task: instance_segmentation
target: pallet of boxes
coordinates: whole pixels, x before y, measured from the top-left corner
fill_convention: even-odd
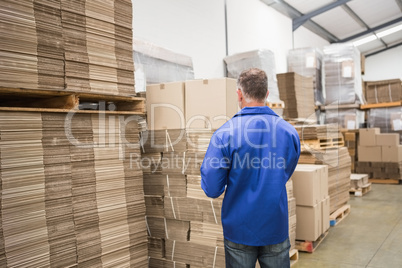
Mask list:
[[[397,133],[380,133],[380,128],[370,128],[368,129],[360,129],[359,133],[358,160],[356,169],[358,173],[364,173],[369,174],[369,182],[376,183],[399,184],[401,179],[402,163],[402,145],[399,144],[400,135]]]
[[[147,105],[148,131],[142,133],[142,151],[141,162],[144,173],[144,187],[147,216],[149,256],[149,267],[204,267],[225,267],[224,246],[223,232],[221,222],[221,208],[223,196],[215,199],[208,198],[201,188],[200,168],[211,138],[214,131],[222,125],[238,111],[236,79],[224,78],[222,79],[194,80],[151,85],[147,85]],[[295,226],[295,203],[292,197],[292,183],[288,183],[290,219],[290,235],[294,242]],[[292,251],[292,259],[297,258],[295,251]]]
[[[342,135],[336,125],[296,125],[295,127],[299,134],[301,141],[301,154],[299,164],[328,165],[328,194],[330,198],[330,212],[329,221],[331,226],[334,226],[347,216],[350,211],[350,207],[347,203],[350,199],[349,195],[351,168],[351,159],[347,149],[344,145]]]

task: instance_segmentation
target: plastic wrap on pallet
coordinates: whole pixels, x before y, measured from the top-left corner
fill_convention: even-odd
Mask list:
[[[362,91],[362,84],[360,60],[360,51],[352,44],[345,43],[343,44],[334,44],[324,47],[323,68],[324,66],[324,77],[325,101],[326,105],[333,104],[343,104],[364,103]]]
[[[401,79],[391,79],[393,80],[370,81],[365,81],[365,94],[367,103],[371,104],[375,103],[394,102],[402,100],[402,83]]]
[[[400,144],[402,144],[402,106],[397,107],[377,108],[373,108],[369,110],[368,115],[368,128],[380,128],[382,133],[400,133]]]
[[[136,92],[141,92],[146,91],[146,84],[156,84],[170,82],[189,80],[194,79],[194,74],[192,58],[155,45],[151,43],[135,39],[133,39],[133,45],[134,49],[133,53],[135,66],[135,82]]]
[[[306,77],[309,77],[313,78],[315,103],[317,105],[323,105],[325,102],[324,93],[322,83],[322,64],[323,52],[315,48],[297,48],[289,51],[287,59],[288,61],[288,72],[294,72]]]
[[[325,118],[324,123],[327,124],[331,124],[333,123],[338,124],[339,127],[345,129],[357,129],[361,128],[364,123],[365,119],[365,111],[364,111],[357,109],[327,109],[325,112]]]
[[[258,68],[263,70],[266,72],[268,79],[268,88],[269,92],[268,101],[271,102],[280,102],[279,93],[277,82],[276,73],[275,60],[274,53],[266,48],[257,50],[231,55],[224,58],[226,65],[228,73],[228,77],[237,79],[240,73],[244,70],[250,68]]]

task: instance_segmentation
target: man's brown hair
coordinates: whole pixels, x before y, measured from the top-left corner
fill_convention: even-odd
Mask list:
[[[268,81],[266,73],[262,70],[257,68],[251,68],[246,70],[242,71],[238,78],[237,83],[238,88],[240,88],[246,100],[251,101],[251,100],[255,101],[264,102],[266,98],[268,90]]]

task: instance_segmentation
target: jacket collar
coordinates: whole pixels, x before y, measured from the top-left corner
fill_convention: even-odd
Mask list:
[[[279,117],[274,111],[267,106],[258,106],[254,107],[245,107],[233,116],[235,117],[237,116],[248,115],[267,114]]]

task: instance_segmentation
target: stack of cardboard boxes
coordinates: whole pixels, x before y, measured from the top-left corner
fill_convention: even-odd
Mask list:
[[[221,223],[221,208],[223,195],[216,199],[208,198],[201,188],[201,179],[200,168],[211,138],[214,131],[232,117],[238,110],[238,104],[236,100],[236,81],[232,79],[198,80],[151,85],[147,89],[147,97],[148,123],[150,130],[142,133],[142,156],[141,161],[144,174],[144,190],[146,203],[148,234],[148,243],[150,259],[150,267],[160,267],[161,263],[167,267],[181,267],[186,264],[192,267],[224,267],[224,257],[223,234]],[[292,181],[288,181],[287,185],[289,216],[289,230],[292,250],[295,246],[296,232],[296,203],[293,193]]]
[[[373,108],[369,110],[368,115],[367,123],[369,128],[380,128],[381,133],[394,133],[399,134],[400,140],[399,138],[399,143],[402,144],[402,106],[397,106],[395,107]]]
[[[148,85],[147,90],[148,131],[143,133],[142,162],[151,164],[144,166],[144,191],[146,195],[148,232],[149,236],[150,267],[158,267],[162,262],[164,266],[190,265],[194,267],[224,267],[223,233],[220,218],[222,197],[215,199],[208,198],[201,189],[200,167],[213,132],[234,115],[238,110],[238,105],[236,99],[236,81],[232,79],[226,79],[196,80]]]
[[[359,173],[366,173],[370,175],[370,178],[381,179],[388,179],[399,180],[401,179],[402,161],[402,147],[399,143],[400,138],[398,133],[380,133],[380,128],[372,128],[368,129],[360,129],[359,132],[358,161],[356,171]]]
[[[296,216],[297,220],[296,227],[296,239],[299,240],[315,241],[329,229],[330,199],[328,192],[328,165],[314,165],[298,164],[292,178],[294,185],[294,195],[296,199]]]

